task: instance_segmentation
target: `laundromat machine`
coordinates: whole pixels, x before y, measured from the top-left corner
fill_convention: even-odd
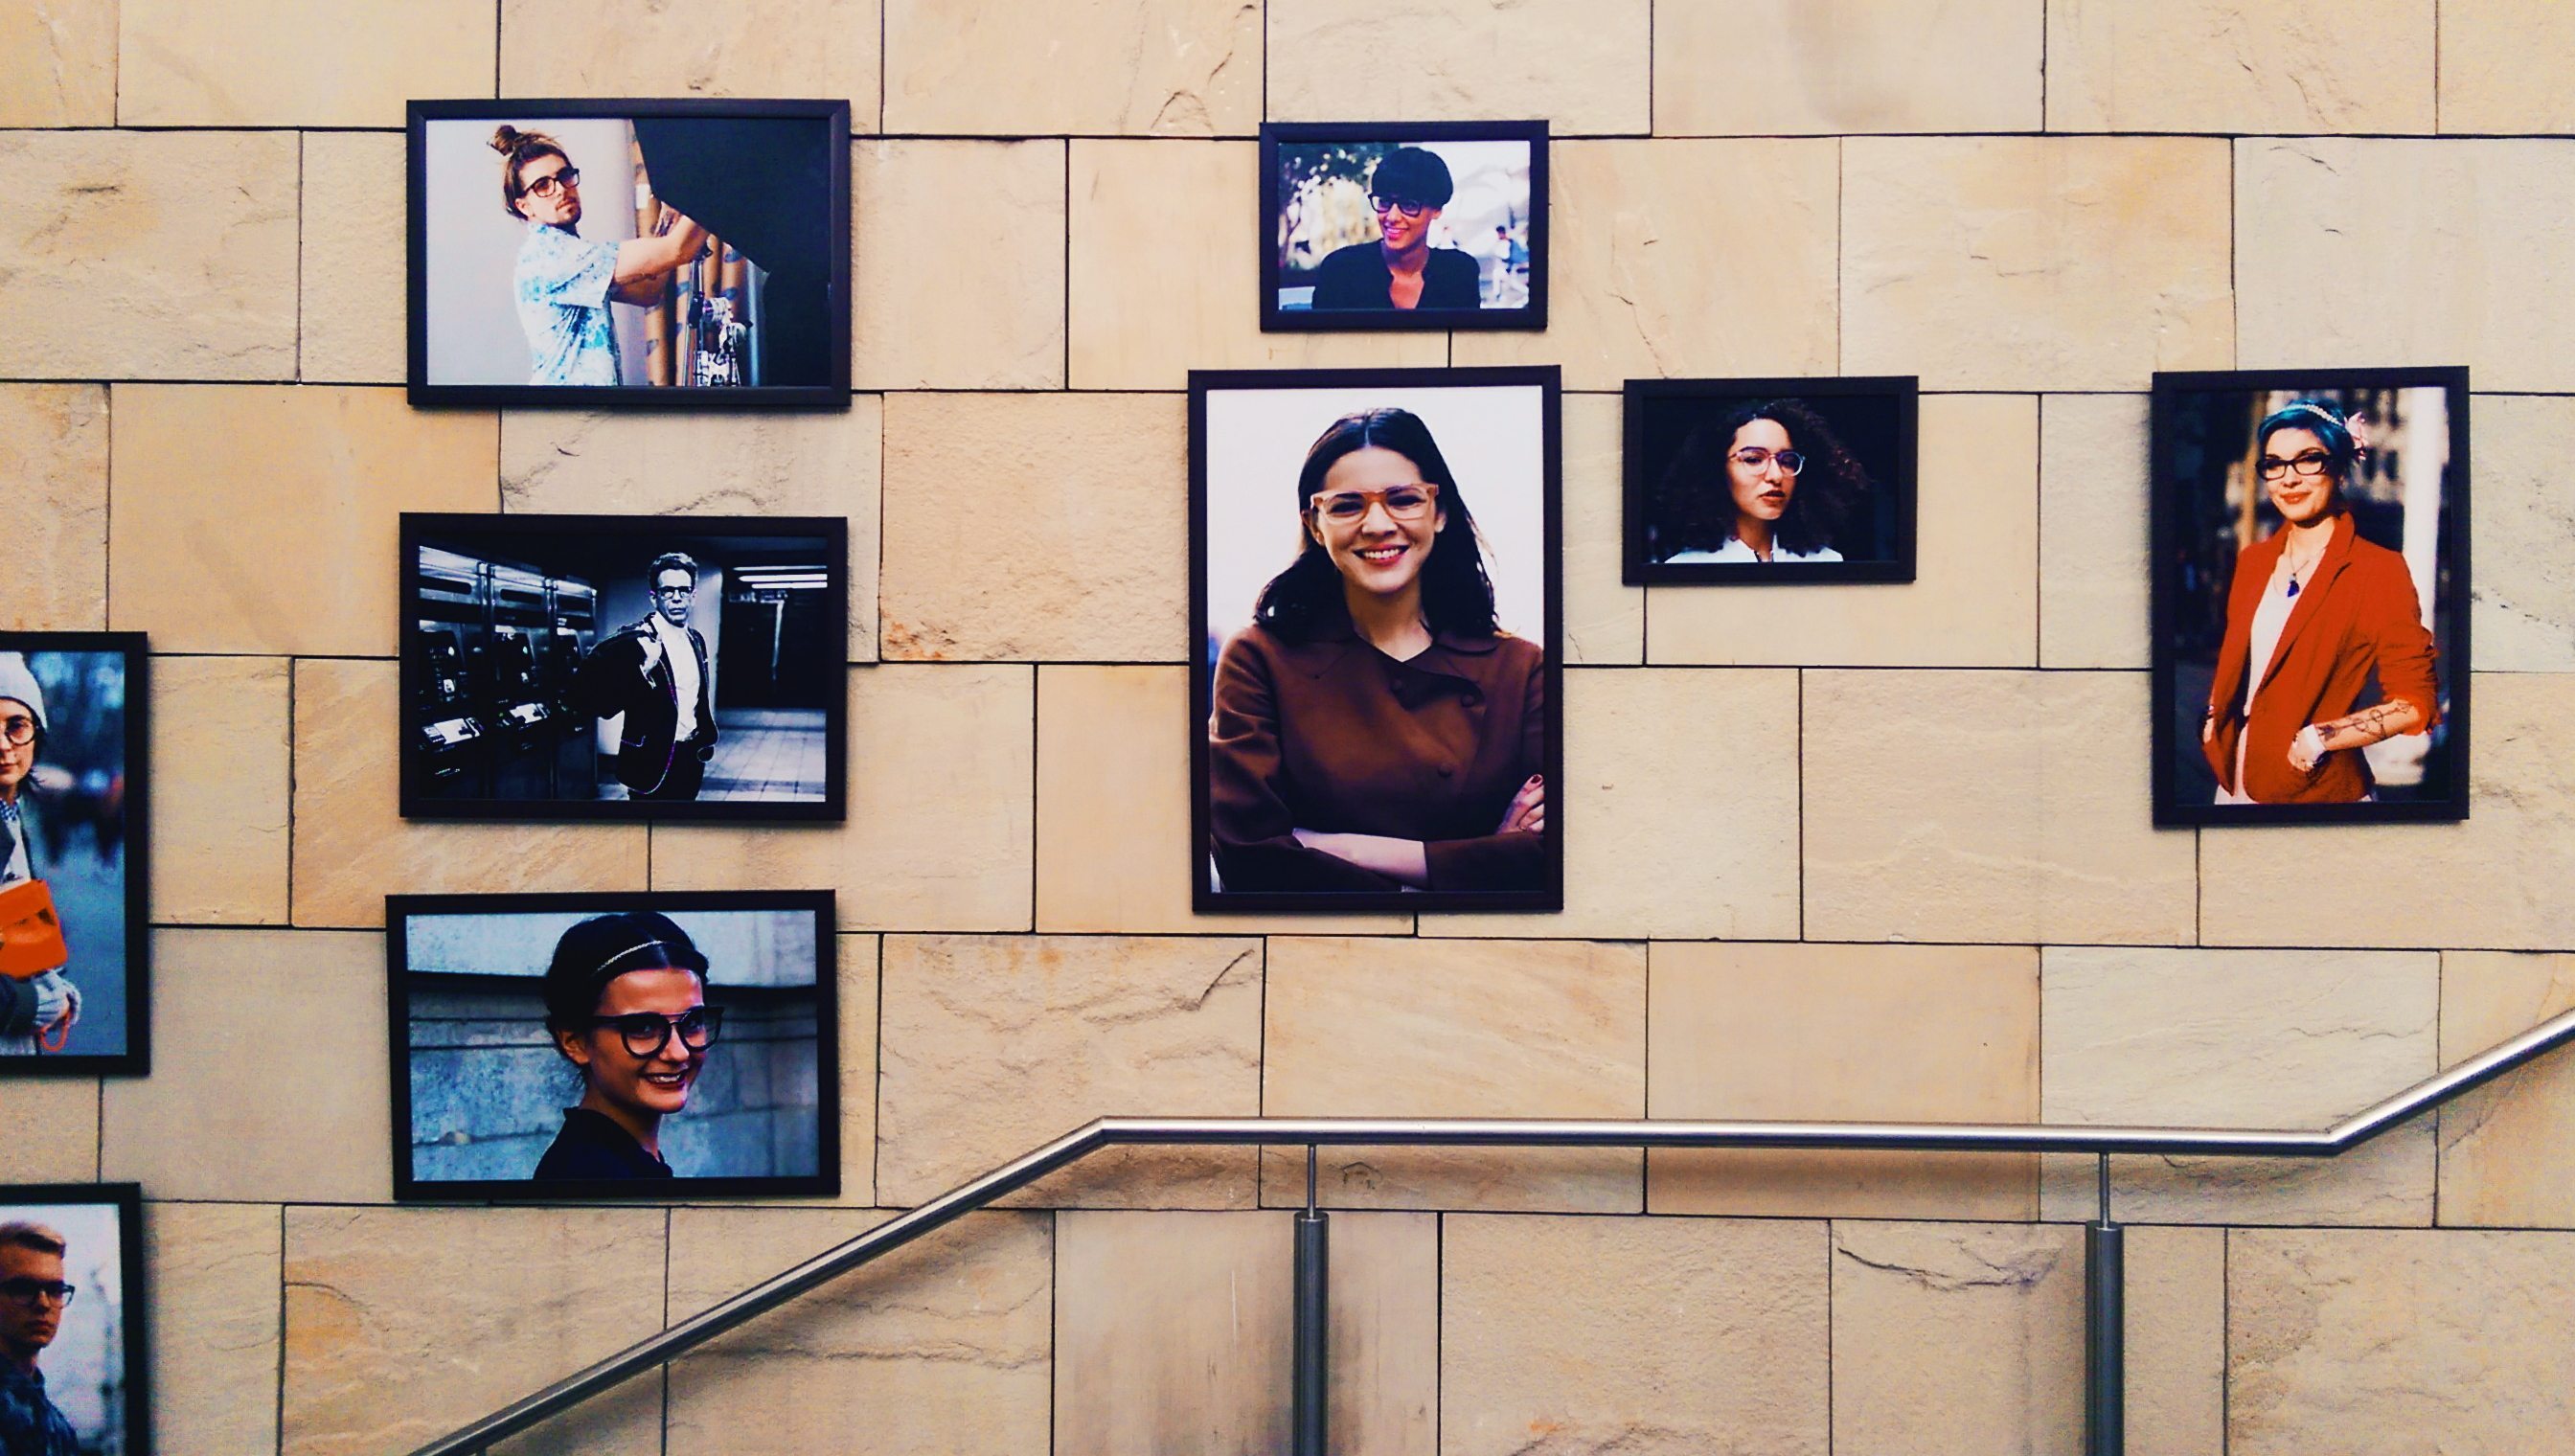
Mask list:
[[[599,630],[597,590],[586,580],[553,577],[518,565],[422,546],[414,566],[410,620],[412,672],[406,739],[414,793],[430,798],[585,799],[598,794],[597,744],[592,722],[573,706],[574,677]]]

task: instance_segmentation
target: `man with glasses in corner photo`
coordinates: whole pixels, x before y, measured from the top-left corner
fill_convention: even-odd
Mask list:
[[[0,1224],[0,1452],[8,1456],[79,1456],[81,1448],[74,1428],[48,1397],[37,1357],[55,1340],[62,1318],[77,1290],[64,1279],[67,1241],[60,1232],[41,1224],[17,1221]]]
[[[1326,255],[1316,270],[1311,306],[1315,310],[1472,310],[1479,307],[1479,267],[1474,257],[1457,248],[1431,248],[1431,228],[1455,193],[1454,181],[1444,160],[1419,147],[1398,147],[1376,163],[1367,185],[1380,236],[1378,241],[1344,246]]]
[[[668,552],[655,558],[647,571],[654,609],[643,619],[609,636],[591,651],[581,668],[576,690],[586,712],[597,718],[623,718],[611,770],[635,800],[695,801],[719,736],[711,696],[711,664],[704,637],[689,625],[700,573],[699,565],[686,553]]]

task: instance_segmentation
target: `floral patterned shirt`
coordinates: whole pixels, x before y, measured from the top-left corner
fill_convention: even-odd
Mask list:
[[[621,363],[608,303],[616,265],[617,244],[585,241],[566,229],[532,222],[515,264],[515,292],[518,313],[532,350],[532,384],[540,386],[615,386],[621,383]]]

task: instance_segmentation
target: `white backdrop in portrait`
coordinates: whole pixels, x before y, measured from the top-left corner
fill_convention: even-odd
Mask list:
[[[503,119],[431,120],[425,130],[427,372],[432,385],[528,385],[532,372],[531,349],[516,312],[514,276],[516,260],[530,224],[506,212],[501,193],[502,160],[488,143]],[[507,125],[552,136],[583,175],[580,235],[585,241],[619,243],[636,237],[631,123],[623,119],[555,119],[509,118]],[[644,351],[641,310],[611,308],[623,365],[621,383],[642,387]]]
[[[1211,390],[1206,399],[1207,626],[1213,642],[1221,643],[1251,623],[1260,591],[1294,559],[1302,540],[1297,495],[1299,474],[1307,451],[1324,429],[1341,416],[1364,410],[1401,407],[1420,417],[1449,466],[1484,544],[1486,570],[1494,585],[1498,625],[1512,634],[1543,645],[1545,586],[1543,391],[1535,386],[1414,386],[1375,388],[1275,388]],[[1434,551],[1454,550],[1453,531],[1442,534]]]
[[[126,1373],[122,1341],[126,1316],[120,1252],[120,1210],[111,1203],[0,1205],[0,1223],[25,1221],[48,1225],[66,1239],[65,1280],[77,1287],[72,1304],[63,1311],[57,1337],[38,1359],[49,1397],[85,1441],[99,1440],[109,1426],[108,1398],[122,1399]],[[112,1455],[126,1449],[119,1444],[105,1447]]]

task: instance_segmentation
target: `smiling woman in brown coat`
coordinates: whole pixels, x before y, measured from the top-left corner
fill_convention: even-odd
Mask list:
[[[1543,657],[1536,645],[1499,631],[1482,554],[1464,498],[1424,424],[1411,413],[1387,408],[1338,419],[1311,446],[1298,479],[1302,542],[1297,560],[1264,589],[1252,624],[1227,644],[1216,670],[1210,730],[1212,853],[1227,890],[1524,889],[1541,884],[1545,864]]]

